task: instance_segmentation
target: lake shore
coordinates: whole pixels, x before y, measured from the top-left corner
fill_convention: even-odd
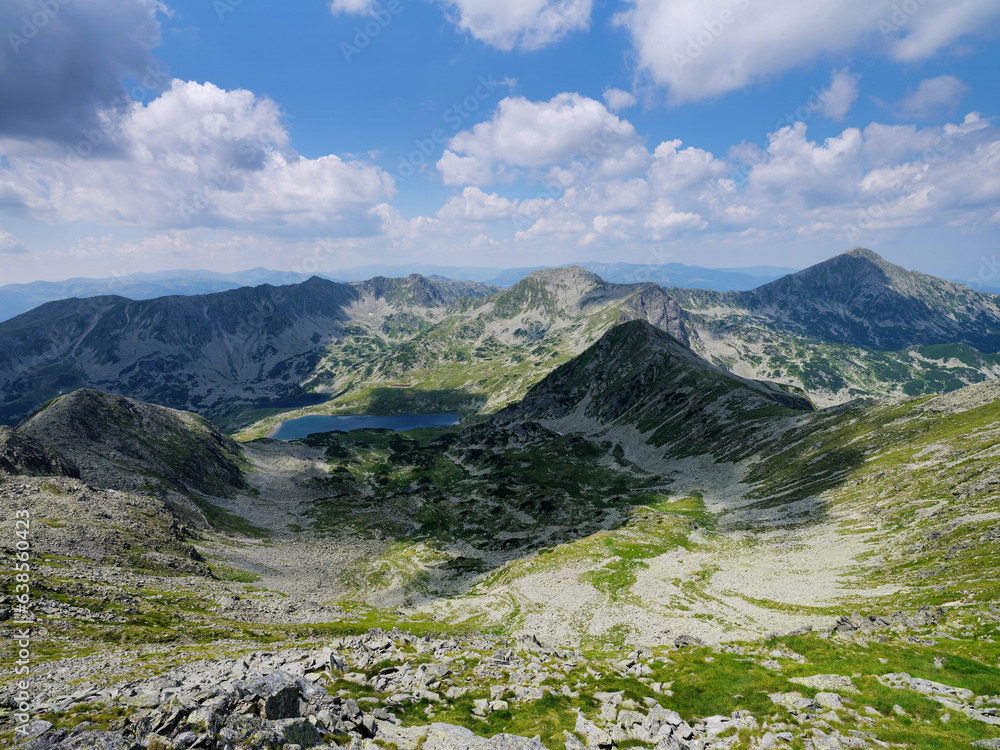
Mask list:
[[[274,425],[265,437],[280,440],[287,440],[305,437],[309,434],[321,432],[342,431],[346,432],[354,430],[370,428],[403,431],[420,427],[448,427],[460,423],[460,414],[453,412],[444,413],[395,415],[308,415],[284,420]],[[301,434],[293,434],[285,438],[279,437],[284,427],[295,423],[304,423],[310,425],[307,432],[300,430]]]

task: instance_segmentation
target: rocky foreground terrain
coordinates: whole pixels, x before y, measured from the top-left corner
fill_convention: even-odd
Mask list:
[[[970,671],[961,658],[922,651],[943,639],[962,640],[958,622],[944,623],[944,610],[927,608],[912,616],[841,618],[830,631],[770,637],[754,643],[707,646],[688,636],[668,645],[601,656],[545,646],[534,637],[434,637],[374,628],[368,634],[254,650],[252,643],[228,641],[215,645],[230,658],[192,659],[192,654],[155,654],[160,670],[123,664],[132,654],[60,660],[47,665],[25,684],[33,698],[33,719],[21,728],[27,738],[16,747],[34,750],[98,748],[270,748],[276,750],[322,748],[537,748],[565,746],[566,750],[646,747],[667,750],[751,747],[782,748],[954,747],[957,734],[986,735],[1000,726],[1000,695],[986,693],[991,683],[981,676],[970,682]],[[934,672],[936,681],[893,670],[900,666]],[[981,692],[951,684],[961,675]],[[974,740],[973,747],[998,747],[997,740]],[[3,694],[8,707],[18,699],[8,687]],[[860,664],[865,659],[878,666],[869,674]]]

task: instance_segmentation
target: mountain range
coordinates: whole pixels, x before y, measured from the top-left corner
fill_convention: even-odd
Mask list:
[[[101,279],[75,278],[60,282],[35,282],[0,286],[0,321],[10,319],[44,303],[66,299],[114,295],[136,300],[144,300],[173,295],[202,295],[262,284],[285,285],[306,281],[311,275],[298,272],[255,268],[247,271],[223,273],[201,270],[184,270],[127,274]],[[590,263],[579,264],[613,282],[647,281],[665,285],[723,290],[753,288],[795,270],[768,266],[761,266],[743,269],[711,269],[677,263],[660,264]],[[510,268],[443,266],[423,264],[386,265],[382,264],[344,269],[319,275],[338,282],[362,281],[375,277],[406,277],[415,273],[431,278],[473,281],[506,288],[513,285],[531,273],[547,267]]]
[[[408,326],[415,313],[425,316],[467,297],[490,293],[494,289],[471,282],[437,282],[418,277],[393,281],[378,279],[356,284],[340,284],[315,277],[299,285],[246,287],[209,295],[173,296],[137,302],[113,295],[48,303],[0,325],[0,369],[4,393],[3,418],[16,420],[59,393],[83,386],[97,386],[160,403],[212,412],[235,400],[243,404],[300,395],[301,381],[312,374],[325,348],[357,317],[367,325],[368,309],[379,310],[378,324]]]
[[[177,296],[135,301],[112,295],[52,302],[0,324],[0,421],[13,425],[57,395],[81,387],[101,389],[179,409],[194,410],[232,430],[265,420],[252,430],[266,432],[279,418],[307,413],[393,413],[448,410],[487,414],[521,398],[550,371],[584,351],[611,327],[628,320],[645,320],[711,363],[739,377],[776,382],[801,392],[821,407],[873,395],[937,393],[1000,376],[1000,310],[997,297],[889,264],[870,250],[856,249],[749,291],[724,292],[665,287],[652,283],[614,284],[579,266],[534,271],[509,288],[419,276],[340,283],[316,277],[288,286],[259,285],[205,295]]]
[[[299,283],[309,278],[307,274],[273,271],[261,267],[231,274],[208,271],[191,271],[141,272],[100,279],[74,278],[59,282],[38,281],[22,284],[7,284],[0,287],[0,321],[12,318],[45,303],[64,299],[116,295],[135,300],[143,300],[172,295],[201,295],[267,283],[275,285]]]
[[[792,272],[798,269],[769,266],[759,266],[744,268],[709,268],[678,263],[648,263],[642,264],[588,261],[573,264],[592,272],[611,282],[622,283],[652,282],[660,285],[723,290],[751,289]],[[345,281],[361,280],[375,276],[403,276],[416,273],[428,276],[439,276],[460,280],[469,280],[509,288],[535,271],[552,270],[551,266],[520,267],[507,269],[484,267],[440,266],[428,264],[405,264],[391,265],[378,264],[338,270],[327,274],[331,279]]]

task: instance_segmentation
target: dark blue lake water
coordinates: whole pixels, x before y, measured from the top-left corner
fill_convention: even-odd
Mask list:
[[[309,434],[333,431],[348,431],[373,428],[384,428],[401,431],[422,427],[441,427],[454,425],[459,422],[459,413],[439,413],[435,414],[418,414],[387,416],[358,415],[340,416],[313,415],[285,421],[271,437],[278,440],[288,440],[307,437]]]

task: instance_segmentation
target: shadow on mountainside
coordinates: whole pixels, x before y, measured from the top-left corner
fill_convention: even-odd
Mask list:
[[[379,429],[315,434],[302,442],[323,449],[330,464],[329,476],[307,480],[310,486],[326,495],[311,502],[306,512],[316,532],[413,543],[428,543],[449,554],[440,561],[443,579],[488,571],[538,550],[615,527],[627,520],[631,506],[661,501],[669,481],[631,466],[610,443],[599,443],[570,435],[561,435],[531,422],[500,431],[484,423],[461,431],[415,430],[411,434]]]
[[[404,384],[373,388],[360,394],[367,400],[364,409],[365,413],[377,416],[389,416],[418,413],[456,412],[469,412],[478,410],[487,400],[486,394],[460,389],[426,389],[410,387]]]

